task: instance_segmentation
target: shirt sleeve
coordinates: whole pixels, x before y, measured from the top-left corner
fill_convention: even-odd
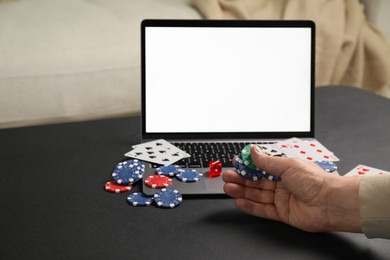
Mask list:
[[[386,175],[366,176],[362,176],[360,181],[359,192],[360,209],[361,221],[364,234],[369,238],[385,238],[390,239],[390,174],[384,174]]]

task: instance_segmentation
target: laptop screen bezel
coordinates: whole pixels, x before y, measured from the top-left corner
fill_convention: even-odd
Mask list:
[[[313,21],[307,20],[188,20],[146,19],[141,22],[141,96],[142,100],[141,105],[141,136],[143,140],[148,139],[230,139],[251,139],[274,138],[307,137],[314,137],[314,102],[315,98],[314,94],[315,82],[315,25]],[[164,133],[150,133],[146,132],[146,73],[145,32],[147,27],[262,27],[267,28],[272,27],[291,28],[310,28],[311,34],[311,47],[310,92],[310,130],[297,132],[247,132],[203,133],[205,132],[197,133]]]

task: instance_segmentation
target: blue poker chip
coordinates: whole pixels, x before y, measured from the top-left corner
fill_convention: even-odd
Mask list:
[[[112,177],[115,182],[122,185],[133,184],[137,182],[142,178],[145,171],[145,167],[144,163],[136,159],[132,159],[132,160],[123,161],[118,163],[112,173]]]
[[[237,172],[246,179],[251,180],[260,180],[265,178],[265,171],[256,170],[251,168],[244,164],[243,160],[240,157],[236,157],[235,162],[235,167]]]
[[[154,195],[154,200],[158,207],[165,208],[173,208],[178,206],[182,201],[182,196],[179,192],[179,191],[174,189],[168,188],[163,188],[165,189],[158,190]]]
[[[235,162],[235,166],[236,170],[240,175],[249,180],[253,180],[255,181],[263,179],[267,179],[273,181],[280,181],[282,177],[272,175],[265,171],[260,169],[253,169],[244,164],[244,163],[239,154],[239,156],[236,157]]]
[[[337,165],[334,163],[330,161],[314,161],[314,163],[321,167],[324,170],[328,172],[333,172],[337,170]]]
[[[156,168],[155,173],[159,175],[162,175],[171,177],[176,176],[177,173],[180,168],[180,166],[176,165],[166,165],[168,166],[163,166]]]
[[[193,169],[179,169],[177,175],[176,173],[176,178],[181,181],[184,182],[196,182],[202,179],[203,178],[203,174]]]
[[[272,175],[268,173],[266,173],[265,176],[268,180],[275,181],[280,181],[281,179],[281,177],[279,176]]]
[[[136,192],[131,194],[127,197],[127,202],[131,205],[137,207],[142,207],[151,205],[153,201],[153,197],[146,196],[144,193],[140,193]]]

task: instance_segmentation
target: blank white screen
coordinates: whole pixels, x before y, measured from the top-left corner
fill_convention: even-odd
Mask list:
[[[183,133],[250,132],[302,132],[310,131],[310,120],[311,32],[309,28],[233,28],[171,27],[146,27],[145,34],[146,133],[169,133],[176,132]]]

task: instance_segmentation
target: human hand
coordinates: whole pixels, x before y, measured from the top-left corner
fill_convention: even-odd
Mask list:
[[[223,175],[225,193],[234,198],[236,207],[247,213],[260,217],[283,222],[303,230],[311,232],[332,231],[340,231],[361,232],[358,196],[359,177],[342,177],[328,173],[313,163],[295,158],[271,157],[262,152],[254,145],[251,149],[251,157],[257,167],[281,178],[281,181],[276,182],[265,179],[258,181],[247,180],[233,170],[226,171]]]

